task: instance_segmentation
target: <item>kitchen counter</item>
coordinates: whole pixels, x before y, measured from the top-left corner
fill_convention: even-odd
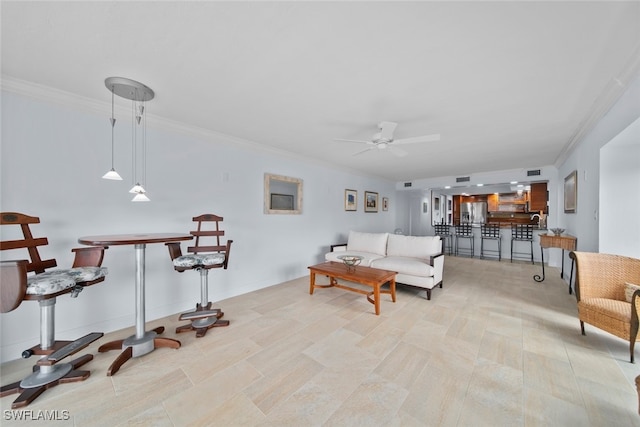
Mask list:
[[[501,224],[501,255],[503,260],[509,261],[511,256],[511,224]],[[543,234],[547,234],[547,228],[534,227],[533,234],[533,249],[534,261],[537,263],[541,262],[540,239],[539,235]],[[474,257],[480,257],[481,241],[481,224],[473,224],[472,228],[474,236]],[[514,248],[514,252],[529,252],[529,245],[525,242],[516,242]],[[486,249],[495,251],[497,248],[497,242],[486,240],[485,245]],[[469,242],[465,239],[460,239],[460,248],[469,248]],[[454,226],[451,226],[451,232],[454,236],[453,240],[455,241],[455,231]],[[485,258],[493,258],[494,254],[490,255]],[[461,250],[461,254],[466,251]]]
[[[512,223],[503,222],[499,223],[501,229],[511,229],[511,227]],[[534,230],[543,230],[547,232],[548,228],[542,228],[535,225],[534,226]],[[481,228],[481,224],[472,224],[472,228],[476,228],[480,229]],[[449,226],[453,229],[454,226]]]

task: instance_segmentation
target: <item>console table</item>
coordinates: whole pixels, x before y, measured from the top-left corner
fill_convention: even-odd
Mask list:
[[[544,248],[558,248],[562,249],[562,268],[560,277],[564,278],[564,250],[575,251],[577,244],[577,238],[573,236],[567,235],[541,234],[539,235],[540,241],[541,253],[542,275],[534,275],[534,281],[541,282],[545,280],[544,261]],[[574,264],[574,260],[572,260],[570,277],[569,282],[569,294],[572,294],[572,290],[571,286]]]
[[[166,338],[157,338],[156,336],[164,331],[164,327],[158,327],[151,331],[145,331],[145,252],[146,244],[157,243],[165,243],[190,240],[194,237],[189,234],[165,233],[152,233],[150,234],[135,234],[113,235],[91,236],[78,238],[78,242],[85,245],[98,246],[135,245],[136,272],[135,283],[136,317],[136,334],[125,339],[109,342],[100,346],[98,351],[103,352],[118,349],[122,349],[121,353],[112,364],[107,371],[108,376],[114,375],[124,363],[132,357],[139,357],[152,351],[157,347],[179,348],[181,344],[178,340]]]

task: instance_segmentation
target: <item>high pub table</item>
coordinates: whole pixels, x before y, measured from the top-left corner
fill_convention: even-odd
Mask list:
[[[135,245],[136,270],[135,283],[136,317],[136,334],[125,339],[112,341],[99,346],[98,352],[104,352],[121,348],[122,352],[111,365],[107,372],[108,376],[114,375],[126,361],[133,357],[143,356],[159,347],[180,348],[180,341],[156,336],[164,332],[164,327],[160,326],[150,331],[145,331],[145,249],[147,244],[185,241],[194,238],[189,234],[167,233],[153,233],[149,234],[133,234],[88,236],[79,238],[78,242],[85,245],[100,246]]]

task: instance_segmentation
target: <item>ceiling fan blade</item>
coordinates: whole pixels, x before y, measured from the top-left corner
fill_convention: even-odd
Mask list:
[[[384,121],[379,123],[380,133],[380,138],[384,140],[392,140],[393,138],[393,134],[397,125],[397,123],[391,122],[384,122]]]
[[[408,153],[406,151],[396,147],[395,147],[391,144],[387,146],[387,149],[393,154],[398,157],[403,157],[408,155]]]
[[[417,137],[413,137],[401,139],[394,140],[392,144],[409,144],[413,143],[432,142],[439,141],[440,139],[440,134],[433,134],[431,135],[426,135]]]
[[[364,153],[373,149],[375,149],[375,146],[374,146],[367,148],[363,150],[352,154],[352,156],[356,156]]]
[[[343,139],[334,139],[334,141],[349,142],[357,143],[361,143],[372,144],[372,142],[371,141],[361,140]]]

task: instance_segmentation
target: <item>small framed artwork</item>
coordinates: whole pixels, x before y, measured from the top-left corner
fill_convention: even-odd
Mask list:
[[[564,181],[564,213],[576,213],[577,207],[577,170],[575,170],[567,176]]]
[[[365,199],[364,208],[365,212],[378,212],[378,193],[376,192],[365,191]]]
[[[425,201],[423,203],[423,213],[428,213],[429,209],[428,207],[428,203],[429,202]]]
[[[387,197],[383,197],[382,200],[382,210],[384,211],[388,211],[388,207],[389,199]]]
[[[345,197],[344,201],[345,205],[345,211],[356,211],[357,209],[357,190],[345,189]]]

